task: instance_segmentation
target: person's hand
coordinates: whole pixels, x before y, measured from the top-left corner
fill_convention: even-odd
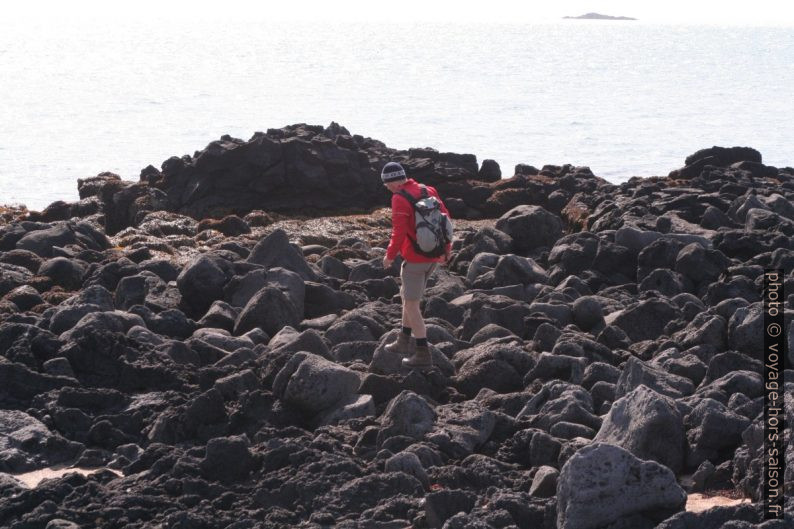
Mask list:
[[[389,257],[384,256],[383,261],[383,265],[384,269],[389,269],[393,263],[394,260],[392,259],[387,258]]]
[[[451,254],[450,252],[446,252],[443,256],[441,262],[443,264],[448,264],[451,258]]]

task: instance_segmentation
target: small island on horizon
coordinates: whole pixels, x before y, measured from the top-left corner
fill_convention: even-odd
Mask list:
[[[578,19],[601,20],[638,20],[632,17],[604,15],[602,14],[591,12],[583,15],[577,16],[564,16],[563,19]]]

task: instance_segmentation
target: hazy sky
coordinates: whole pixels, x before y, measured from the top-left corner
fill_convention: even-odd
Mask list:
[[[314,21],[370,20],[403,22],[432,21],[542,22],[556,20],[565,15],[579,15],[587,12],[631,16],[647,22],[794,26],[794,3],[790,0],[721,0],[717,1],[683,0],[657,0],[653,2],[640,2],[636,0],[544,0],[532,2],[525,0],[491,0],[487,2],[466,0],[398,0],[394,2],[374,2],[370,0],[305,0],[278,2],[235,0],[227,3],[216,0],[129,0],[125,2],[102,0],[26,0],[6,4],[2,12],[6,21],[44,17],[64,20],[67,16],[112,18],[116,16],[141,18],[156,17],[190,17],[259,18],[273,20],[296,19]]]

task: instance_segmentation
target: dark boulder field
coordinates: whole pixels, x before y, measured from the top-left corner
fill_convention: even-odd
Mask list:
[[[763,165],[761,153],[749,147],[712,147],[695,152],[667,176],[635,177],[617,186],[593,174],[587,166],[519,164],[508,178],[495,161],[425,148],[395,150],[334,123],[327,127],[300,124],[256,133],[247,141],[225,136],[200,151],[144,168],[135,183],[106,172],[78,181],[79,202],[55,202],[42,211],[0,206],[0,526],[15,529],[131,528],[194,529],[334,528],[345,529],[780,529],[794,527],[794,472],[782,479],[787,521],[764,521],[764,270],[780,268],[787,347],[783,444],[789,466],[794,466],[794,207],[794,169]],[[436,187],[455,220],[452,260],[431,278],[422,305],[435,367],[428,372],[408,371],[383,347],[395,338],[401,319],[399,264],[384,270],[381,263],[391,232],[389,193],[379,179],[386,161],[399,161],[413,179]]]

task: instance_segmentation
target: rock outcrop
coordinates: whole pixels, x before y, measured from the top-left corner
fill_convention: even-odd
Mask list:
[[[779,268],[788,352],[786,379],[792,380],[794,277],[794,169],[763,166],[760,154],[749,148],[712,148],[697,152],[668,177],[633,178],[617,186],[594,176],[587,167],[521,165],[506,179],[495,162],[426,148],[397,151],[334,124],[327,128],[299,125],[257,133],[247,142],[226,136],[201,151],[142,170],[140,182],[126,182],[108,173],[80,181],[81,202],[53,204],[42,212],[0,210],[0,527],[15,527],[421,528],[666,528],[773,527],[763,521],[763,272]],[[456,219],[453,258],[429,279],[423,307],[435,367],[425,373],[405,369],[384,347],[400,331],[399,264],[382,269],[390,228],[388,201],[378,176],[382,162],[400,160],[413,177],[436,186]],[[725,493],[727,488],[750,502],[698,513],[685,511],[686,492]],[[91,475],[68,473],[28,490],[15,475],[56,465],[73,465],[99,470]],[[794,423],[793,383],[782,384],[788,424]],[[791,472],[783,480],[787,516],[794,516]],[[794,441],[789,427],[782,433],[788,461],[794,461]]]

